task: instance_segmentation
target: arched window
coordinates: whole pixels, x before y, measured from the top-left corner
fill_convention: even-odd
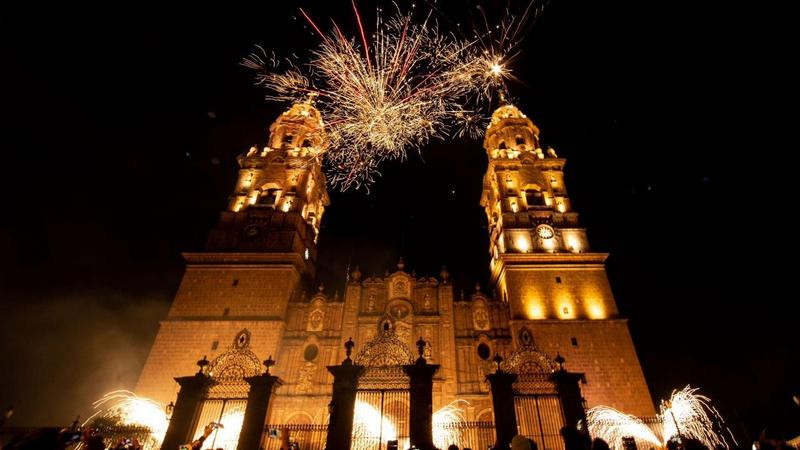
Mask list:
[[[507,147],[504,141],[503,142],[502,141],[498,147],[500,150],[504,150],[508,148]]]
[[[519,135],[518,134],[515,138],[516,145],[524,145],[525,143],[525,141],[523,137]]]
[[[269,189],[261,196],[260,200],[260,204],[267,206],[274,206],[276,202],[279,190],[274,188],[273,189]]]
[[[544,206],[545,202],[544,197],[541,191],[536,189],[526,189],[525,193],[528,206]]]
[[[302,147],[312,147],[310,140],[306,139],[305,139],[302,144]]]

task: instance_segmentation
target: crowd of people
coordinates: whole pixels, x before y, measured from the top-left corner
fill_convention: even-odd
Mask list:
[[[90,427],[80,427],[77,420],[71,426],[60,429],[52,428],[37,429],[14,437],[4,445],[0,441],[0,450],[63,450],[74,448],[78,442],[82,444],[81,448],[88,450],[142,450],[143,446],[136,437],[122,438],[109,443],[100,430]],[[561,431],[565,450],[611,450],[609,444],[601,438],[591,439],[588,434],[572,427],[564,427]],[[725,450],[723,449],[710,449],[695,439],[672,439],[666,443],[666,450]],[[758,440],[752,444],[753,450],[790,450],[796,448],[781,440],[770,439],[762,434]],[[218,425],[210,422],[194,441],[180,446],[179,450],[202,450],[206,439],[211,435]],[[511,441],[510,450],[539,450],[536,441],[517,434]],[[467,447],[461,449],[456,445],[450,445],[447,450],[473,450]],[[300,449],[295,444],[287,450]],[[0,419],[0,428],[5,420]],[[635,450],[635,446],[630,449],[624,450]]]
[[[80,427],[77,420],[71,426],[60,429],[52,428],[42,428],[19,434],[11,439],[4,445],[0,441],[0,450],[65,450],[73,448],[80,443],[82,450],[142,450],[143,444],[135,437],[127,437],[116,439],[111,443],[105,438],[101,430],[90,427]],[[203,433],[192,442],[181,446],[179,450],[201,450],[205,441],[217,426],[213,422],[204,428]]]

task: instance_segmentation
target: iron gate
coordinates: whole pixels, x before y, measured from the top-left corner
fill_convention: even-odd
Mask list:
[[[387,327],[380,332],[361,349],[355,359],[355,363],[365,368],[358,381],[354,411],[351,449],[360,450],[385,450],[389,441],[397,441],[398,448],[409,448],[410,383],[409,376],[403,371],[403,365],[413,364],[413,357],[407,346],[395,335],[394,330]]]

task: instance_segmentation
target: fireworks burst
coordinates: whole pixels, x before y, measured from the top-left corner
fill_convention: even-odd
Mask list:
[[[488,43],[506,42],[517,33],[508,31],[501,40],[489,40],[482,34],[466,39],[444,31],[432,17],[433,9],[419,19],[412,13],[397,12],[384,21],[382,9],[377,10],[375,27],[369,42],[359,10],[353,0],[352,5],[358,28],[359,39],[347,37],[335,22],[327,35],[302,9],[302,14],[321,38],[321,43],[305,66],[312,70],[306,75],[297,64],[291,64],[287,71],[277,73],[280,63],[275,56],[268,57],[263,48],[247,57],[241,64],[257,71],[256,84],[267,88],[269,100],[297,102],[311,93],[317,94],[317,105],[325,120],[330,143],[327,155],[331,183],[343,190],[369,185],[378,173],[380,162],[406,158],[408,149],[419,149],[431,139],[449,136],[481,136],[485,122],[485,102],[509,74],[501,51],[508,49],[504,43],[499,49]],[[503,29],[519,27],[520,21],[502,25]]]
[[[352,434],[354,438],[353,448],[359,449],[372,448],[378,441],[393,440],[398,438],[398,434],[396,426],[393,420],[386,416],[382,416],[380,411],[368,403],[357,399],[355,404],[353,422],[353,429]]]
[[[607,442],[611,447],[619,449],[623,448],[623,437],[633,437],[636,441],[638,445],[648,444],[658,447],[662,445],[661,441],[647,425],[640,419],[632,415],[626,414],[610,407],[604,406],[599,406],[590,409],[587,413],[587,421],[589,425],[589,431],[592,436],[601,438]]]
[[[84,422],[82,426],[94,426],[100,422],[111,422],[122,428],[144,428],[150,433],[143,445],[146,448],[159,448],[168,427],[168,420],[165,413],[165,407],[159,403],[149,399],[138,396],[132,392],[124,390],[108,392],[101,398],[92,404],[97,411]]]
[[[448,445],[462,443],[462,437],[459,429],[455,427],[458,423],[465,422],[464,410],[459,406],[462,404],[470,405],[468,401],[459,399],[448,404],[435,412],[432,417],[432,425],[433,439],[435,447],[442,449],[448,448]]]
[[[696,439],[709,448],[723,447],[731,448],[729,441],[736,445],[736,441],[728,428],[724,426],[724,421],[718,412],[710,403],[710,399],[698,393],[698,389],[687,386],[681,390],[674,390],[668,400],[662,400],[657,418],[662,430],[660,439],[641,419],[606,406],[597,406],[586,412],[591,436],[603,438],[613,448],[622,449],[622,437],[632,437],[639,443],[646,443],[664,446],[672,438]],[[728,438],[722,434],[727,432]]]
[[[696,439],[709,448],[720,446],[731,448],[725,437],[717,430],[723,427],[723,420],[719,413],[710,403],[710,399],[698,393],[698,389],[687,386],[681,390],[673,391],[669,400],[661,402],[660,409],[663,426],[664,442],[674,437],[679,437]],[[729,430],[725,428],[732,442],[736,442]]]

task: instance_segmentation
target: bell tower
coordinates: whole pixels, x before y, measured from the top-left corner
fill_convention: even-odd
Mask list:
[[[294,104],[271,125],[268,144],[261,149],[254,146],[238,157],[239,175],[227,209],[222,214],[218,225],[210,234],[206,248],[210,251],[268,252],[277,257],[282,253],[287,260],[299,256],[303,272],[313,275],[317,252],[316,247],[320,221],[329,202],[325,179],[320,163],[328,142],[320,113],[313,105],[313,95],[304,102]]]
[[[489,157],[488,169],[484,177],[481,203],[487,215],[490,230],[491,282],[499,298],[509,299],[509,272],[517,271],[515,266],[544,262],[556,264],[587,260],[604,260],[605,255],[591,254],[584,229],[580,227],[577,213],[572,210],[564,182],[565,159],[559,157],[551,146],[544,152],[540,145],[538,127],[514,105],[504,102],[493,114],[483,142]],[[559,309],[553,305],[521,300],[512,304],[512,313],[518,317],[536,318],[557,317],[600,317],[616,313],[614,303],[602,302],[578,311],[571,304]]]
[[[252,336],[248,347],[261,358],[280,355],[280,344],[286,331],[292,302],[303,298],[302,280],[314,277],[319,225],[329,200],[320,163],[328,142],[320,112],[314,107],[312,95],[306,101],[295,103],[272,123],[268,143],[262,148],[253,147],[238,157],[239,174],[227,208],[221,214],[218,224],[211,232],[203,251],[183,254],[186,270],[167,316],[160,324],[159,330],[136,387],[138,393],[166,404],[174,398],[177,386],[172,379],[177,375],[194,373],[196,360],[205,355],[211,360],[230,349],[225,345],[236,336]]]
[[[564,181],[565,159],[559,157],[553,148],[542,150],[537,126],[518,108],[501,97],[501,104],[493,114],[483,142],[489,160],[483,183],[481,202],[488,219],[489,229],[491,286],[497,299],[508,305],[510,330],[514,346],[520,346],[520,336],[533,336],[534,343],[543,351],[553,356],[560,354],[566,358],[568,370],[585,373],[589,384],[583,389],[590,406],[603,403],[642,416],[654,413],[652,401],[624,318],[620,318],[605,270],[606,253],[592,252],[577,213],[573,211]],[[625,395],[614,389],[625,389]]]

